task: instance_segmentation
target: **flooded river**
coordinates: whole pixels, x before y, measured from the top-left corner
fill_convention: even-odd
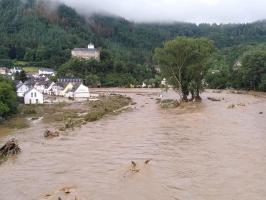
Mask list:
[[[157,90],[146,90],[139,92],[132,90],[127,90],[127,95],[133,98],[136,103],[134,110],[124,112],[118,115],[109,116],[97,122],[89,123],[81,128],[75,129],[70,135],[46,141],[43,137],[43,133],[47,125],[38,122],[30,128],[0,138],[1,144],[12,137],[17,138],[23,151],[17,158],[11,159],[0,166],[0,200],[36,200],[65,186],[75,187],[82,200],[241,200],[264,200],[266,196],[266,100],[265,95],[259,96],[223,93],[204,93],[202,104],[190,104],[176,109],[164,110],[159,107],[155,100],[159,95]],[[130,168],[131,161],[136,161],[139,173],[133,173]],[[208,96],[225,99],[219,102],[214,102],[207,100]],[[146,159],[152,159],[148,165],[143,164]],[[232,104],[239,105],[234,108],[227,108]]]

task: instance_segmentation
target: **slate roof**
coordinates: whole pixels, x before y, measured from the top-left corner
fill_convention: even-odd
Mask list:
[[[71,51],[80,51],[85,52],[94,53],[98,51],[97,49],[81,48],[75,48]]]
[[[54,70],[50,68],[40,68],[41,71],[52,72],[54,72]]]
[[[34,87],[36,83],[36,81],[34,80],[29,80],[23,83],[29,87]]]
[[[81,83],[84,81],[82,79],[78,78],[62,78],[58,79],[58,82],[67,83]]]
[[[35,84],[40,85],[44,85],[45,87],[46,88],[47,88],[54,82],[50,81],[39,81]]]
[[[72,87],[72,91],[71,89],[70,92],[74,92],[78,89],[81,84],[82,83],[77,83],[79,84],[74,84],[73,89]]]
[[[34,87],[30,87],[32,88],[28,88],[30,89],[26,92],[25,92],[24,96],[30,92],[34,89],[38,92],[42,94],[42,93],[35,88]]]

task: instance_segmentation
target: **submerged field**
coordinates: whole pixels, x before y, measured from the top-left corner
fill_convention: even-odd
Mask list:
[[[34,105],[20,105],[18,114],[14,116],[0,124],[0,128],[1,132],[6,133],[11,132],[15,130],[24,129],[29,127],[41,121],[44,124],[49,124],[51,129],[55,129],[59,127],[60,131],[65,131],[70,128],[80,127],[88,122],[96,121],[108,114],[114,114],[125,107],[130,105],[132,102],[130,98],[122,95],[111,95],[109,96],[101,96],[98,101],[93,101],[75,102],[69,103],[63,102],[54,104]]]
[[[99,92],[123,92],[137,103],[133,110],[116,115],[108,115],[102,119],[87,124],[55,139],[47,140],[43,139],[43,131],[48,128],[50,123],[37,123],[28,128],[16,132],[11,136],[0,137],[1,143],[12,137],[17,138],[23,151],[17,158],[11,159],[0,166],[1,181],[0,186],[0,199],[6,200],[13,199],[54,199],[71,197],[63,194],[66,188],[71,188],[71,192],[82,199],[105,200],[141,199],[146,200],[170,200],[175,199],[212,200],[239,199],[243,200],[262,199],[266,196],[266,159],[266,95],[262,93],[246,94],[224,91],[220,93],[208,91],[204,93],[202,103],[188,103],[172,109],[161,108],[156,101],[159,95],[160,90],[141,90],[115,89],[111,91],[103,89]],[[136,162],[138,173],[131,173],[131,160]],[[171,91],[168,95],[169,99],[177,96]],[[146,159],[152,159],[148,165],[143,164]],[[220,101],[210,101],[207,97],[218,99]],[[75,110],[81,107],[69,107]]]

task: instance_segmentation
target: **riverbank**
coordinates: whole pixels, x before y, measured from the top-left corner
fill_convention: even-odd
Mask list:
[[[55,104],[33,105],[20,105],[19,110],[19,114],[1,123],[0,128],[0,132],[4,133],[8,133],[17,130],[22,130],[31,126],[34,122],[39,122],[50,125],[51,129],[54,127],[59,129],[60,131],[64,131],[71,128],[79,127],[89,122],[95,121],[100,119],[106,115],[111,113],[115,114],[118,110],[122,111],[124,107],[129,106],[132,102],[131,98],[121,95],[110,95],[108,96],[100,96],[97,101],[91,101],[75,102],[71,103],[63,102]]]

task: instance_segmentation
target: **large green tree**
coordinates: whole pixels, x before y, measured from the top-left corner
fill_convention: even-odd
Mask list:
[[[259,90],[261,90],[266,91],[266,64],[266,51],[255,51],[247,54],[243,56],[241,70],[244,85],[246,89]]]
[[[154,57],[158,64],[160,68],[163,77],[167,78],[168,81],[180,95],[182,100],[186,101],[190,91],[193,99],[195,96],[198,100],[200,98],[199,95],[202,85],[203,73],[206,62],[213,49],[212,42],[204,38],[197,38],[177,37],[176,39],[165,42],[164,47],[156,49]]]
[[[16,113],[18,104],[18,100],[16,92],[12,82],[8,80],[1,77],[0,78],[0,119],[6,118],[8,116],[12,114]]]

